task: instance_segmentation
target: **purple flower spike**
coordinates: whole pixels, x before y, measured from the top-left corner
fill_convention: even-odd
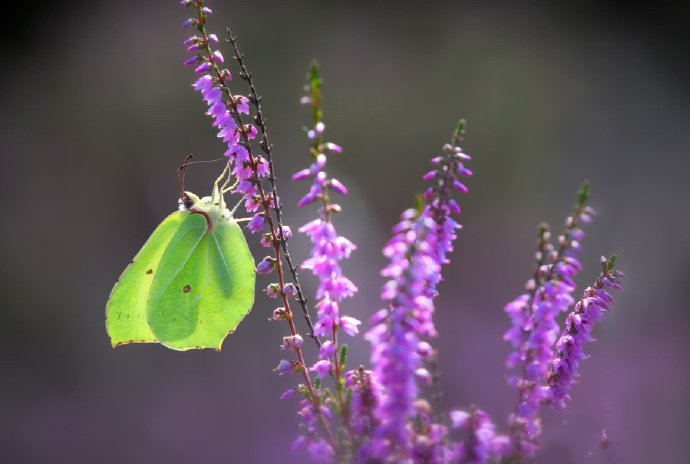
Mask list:
[[[378,459],[394,456],[397,462],[406,462],[414,456],[447,454],[443,449],[445,429],[441,424],[433,424],[428,412],[421,412],[430,425],[421,432],[414,430],[412,419],[417,412],[416,401],[419,390],[415,373],[422,373],[422,379],[429,380],[428,370],[422,368],[423,359],[419,351],[433,353],[433,347],[422,339],[437,335],[433,320],[434,306],[433,301],[437,294],[436,287],[441,279],[441,266],[446,263],[459,225],[450,216],[452,210],[449,206],[452,184],[463,166],[458,155],[463,123],[460,123],[453,137],[453,145],[444,146],[444,154],[434,170],[437,174],[424,176],[435,182],[427,191],[425,204],[418,210],[411,209],[404,212],[399,223],[393,229],[394,235],[384,248],[384,255],[391,261],[380,273],[388,279],[380,295],[389,305],[388,311],[379,312],[374,326],[366,335],[372,346],[371,359],[376,378],[385,394],[381,398],[375,412],[378,423],[372,448]],[[421,441],[428,444],[410,446]]]
[[[340,306],[343,301],[356,293],[357,287],[343,273],[340,262],[350,257],[351,253],[356,247],[352,242],[338,234],[332,220],[333,214],[341,210],[338,206],[330,203],[328,189],[332,190],[344,195],[348,192],[346,187],[335,179],[330,178],[325,169],[328,162],[328,151],[343,150],[335,144],[324,143],[323,138],[326,126],[321,119],[323,114],[320,108],[320,82],[317,66],[311,68],[311,77],[306,88],[309,94],[300,101],[311,106],[314,127],[306,133],[310,142],[311,165],[293,174],[292,180],[310,180],[311,184],[308,191],[297,203],[300,208],[314,203],[318,203],[318,217],[300,228],[299,232],[309,236],[312,246],[309,258],[301,264],[301,268],[309,270],[318,280],[316,295],[317,320],[314,326],[315,334],[325,339],[320,349],[320,360],[310,368],[321,380],[331,376],[336,385],[341,385],[344,373],[345,353],[344,346],[339,344],[337,333],[339,329],[350,335],[357,335],[361,321],[341,314]],[[344,424],[351,420],[344,406],[346,392],[339,389],[334,398],[339,407],[333,410],[340,415]],[[313,437],[309,437],[313,446],[320,450],[319,441]],[[351,435],[352,428],[348,428],[347,435],[353,442],[358,438]],[[320,457],[309,448],[313,458],[317,461]],[[324,415],[331,414],[331,409],[326,408]],[[310,423],[303,417],[308,430]]]
[[[497,464],[533,462],[541,429],[540,408],[546,404],[560,409],[566,406],[578,377],[586,343],[593,341],[592,329],[612,306],[611,289],[620,289],[623,274],[614,267],[615,258],[602,260],[603,272],[576,303],[573,297],[577,275],[583,269],[577,257],[585,237],[581,227],[594,219],[595,212],[586,205],[588,192],[584,186],[574,212],[567,218],[564,233],[552,238],[547,227],[541,227],[534,271],[523,293],[504,307],[511,323],[503,338],[512,346],[506,364],[513,371],[507,381],[518,397],[508,420],[509,434],[499,436],[489,415],[478,409],[454,410],[443,420],[436,400],[440,391],[437,349],[432,345],[437,333],[434,318],[439,283],[461,226],[456,220],[462,209],[452,196],[469,190],[463,180],[474,173],[464,165],[472,158],[459,148],[465,122],[460,123],[451,140],[421,177],[425,183],[415,207],[403,212],[382,252],[388,262],[380,272],[385,281],[379,293],[385,304],[370,319],[370,328],[363,337],[370,343],[371,371],[362,366],[352,369],[344,341],[360,333],[361,321],[348,315],[348,300],[359,291],[342,267],[357,246],[337,232],[335,217],[343,208],[333,201],[335,194],[348,195],[348,188],[332,175],[329,156],[344,152],[341,146],[328,141],[321,105],[321,81],[316,63],[312,66],[301,102],[312,112],[306,133],[309,159],[291,178],[308,182],[297,204],[301,207],[313,205],[315,218],[298,229],[312,242],[308,258],[296,266],[287,249],[292,230],[282,224],[283,206],[278,195],[271,159],[273,155],[258,94],[233,36],[228,32],[239,74],[250,90],[248,96],[233,94],[232,79],[216,36],[205,31],[212,11],[202,0],[182,0],[180,4],[194,9],[182,26],[195,28],[183,41],[189,57],[183,62],[197,73],[192,87],[199,93],[227,159],[213,193],[240,195],[250,217],[245,229],[257,234],[261,245],[275,252],[256,263],[256,274],[276,274],[262,290],[275,302],[271,320],[285,321],[290,330],[278,346],[287,353],[273,370],[280,375],[298,374],[300,378],[280,395],[281,400],[297,396],[300,433],[292,448],[302,447],[316,463]],[[300,331],[303,321],[290,308],[299,303],[309,332],[319,350],[309,360]],[[316,295],[306,295],[298,280],[297,267],[308,271],[315,279]],[[306,304],[314,297],[317,319],[312,324]],[[601,447],[609,447],[608,435],[601,431]],[[562,326],[558,322],[569,311]]]
[[[585,211],[594,214],[586,204],[588,196],[586,185],[579,195],[579,199],[574,211],[566,220],[566,230],[558,239],[559,246],[556,250],[551,243],[548,225],[540,225],[535,271],[533,276],[525,286],[527,292],[519,296],[505,307],[505,312],[510,316],[512,327],[504,334],[504,339],[512,343],[513,349],[506,362],[508,367],[520,369],[519,374],[508,378],[509,385],[518,392],[518,400],[513,413],[508,420],[511,430],[511,439],[517,457],[533,457],[537,449],[536,438],[541,434],[540,404],[547,399],[543,386],[547,381],[553,348],[560,330],[556,318],[574,302],[572,294],[575,288],[573,279],[581,268],[576,256],[579,246],[573,247],[574,237],[583,240],[584,232],[579,228],[578,219]]]
[[[212,12],[209,8],[202,6],[202,2],[190,2],[185,4],[196,9],[201,19],[189,19],[184,25],[195,25],[199,34],[185,40],[185,44],[194,55],[185,61],[185,65],[195,65],[195,73],[203,75],[194,83],[194,89],[201,92],[209,107],[207,114],[214,119],[212,126],[218,128],[218,137],[228,145],[225,154],[229,159],[229,166],[239,182],[234,192],[247,195],[245,206],[250,213],[256,211],[260,205],[256,198],[258,182],[269,175],[268,163],[261,157],[250,158],[246,144],[257,136],[257,128],[252,124],[240,125],[240,115],[249,113],[249,100],[246,96],[230,94],[228,82],[232,79],[229,70],[217,68],[225,62],[222,52],[212,49],[212,45],[220,42],[216,34],[207,34],[204,26],[206,19]],[[255,220],[248,228],[252,231],[261,230],[259,221]]]
[[[609,310],[609,304],[613,299],[606,289],[619,289],[622,273],[614,268],[615,257],[608,259],[602,258],[602,272],[593,285],[585,290],[582,299],[575,304],[574,309],[567,317],[565,329],[556,344],[556,349],[549,367],[548,384],[545,390],[545,401],[559,408],[564,408],[570,398],[569,391],[579,376],[578,372],[579,362],[587,357],[582,350],[584,344],[592,341],[591,332],[594,325],[602,318],[604,313]]]

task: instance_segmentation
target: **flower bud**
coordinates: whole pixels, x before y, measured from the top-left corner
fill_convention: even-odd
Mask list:
[[[295,334],[297,335],[283,337],[283,342],[280,348],[286,351],[292,351],[297,348],[301,348],[303,342],[303,338],[299,334]]]
[[[334,178],[329,181],[331,182],[330,183],[329,188],[345,196],[348,192],[347,188],[341,182]]]
[[[256,274],[268,274],[274,270],[275,266],[276,260],[269,256],[267,256],[261,260],[258,265],[256,269]]]
[[[270,233],[267,233],[263,234],[260,240],[261,245],[268,248],[269,247],[273,245],[273,241],[272,236]]]
[[[334,143],[328,142],[325,145],[326,149],[327,149],[332,152],[337,153],[342,153],[343,149],[342,147]]]
[[[280,294],[280,289],[279,284],[275,283],[270,283],[266,288],[266,293],[269,298],[277,298]]]
[[[295,372],[295,364],[297,364],[293,361],[282,359],[274,370],[275,373],[276,371],[279,375],[283,375]]]
[[[287,283],[283,288],[283,292],[285,296],[289,298],[292,297],[297,294],[297,290],[295,285],[292,283]]]
[[[284,319],[287,315],[287,313],[283,307],[279,307],[274,310],[272,317],[273,320],[280,320]]]

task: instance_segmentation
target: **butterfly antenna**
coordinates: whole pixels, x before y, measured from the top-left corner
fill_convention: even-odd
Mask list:
[[[184,162],[177,168],[177,180],[179,197],[182,202],[186,203],[189,199],[185,191],[185,184],[184,180],[186,169],[193,155],[189,154],[186,158]]]
[[[218,158],[211,160],[201,160],[186,162],[186,165],[196,164],[203,163],[213,163],[221,161],[225,159],[226,161],[227,159],[227,157],[220,157],[222,158]]]

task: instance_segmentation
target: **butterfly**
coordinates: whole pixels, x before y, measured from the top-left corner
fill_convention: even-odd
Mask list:
[[[184,191],[184,173],[191,154],[178,169],[179,210],[169,215],[154,231],[114,285],[106,306],[106,328],[113,347],[131,343],[159,343],[174,350],[183,350],[209,348],[220,350],[224,339],[234,331],[253,306],[255,294],[255,264],[242,230],[225,204],[222,188],[215,184],[211,196],[201,198],[190,192]]]

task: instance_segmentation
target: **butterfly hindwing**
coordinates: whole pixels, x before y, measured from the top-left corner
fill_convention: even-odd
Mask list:
[[[233,220],[216,221],[209,230],[206,218],[200,214],[192,214],[171,241],[161,261],[162,272],[156,278],[152,286],[147,309],[149,325],[161,343],[173,349],[184,350],[199,348],[211,348],[219,350],[225,337],[233,331],[250,310],[254,300],[255,277],[254,262],[241,229]]]
[[[252,308],[254,300],[255,278],[255,264],[244,236],[239,226],[233,220],[219,224],[211,233],[209,237],[209,282],[213,283],[212,289],[204,300],[201,314],[207,326],[219,327],[214,335],[218,341],[218,348],[228,333],[234,331],[239,324]]]

